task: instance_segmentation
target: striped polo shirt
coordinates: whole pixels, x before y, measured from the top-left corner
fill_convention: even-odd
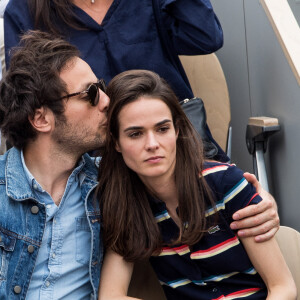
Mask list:
[[[159,255],[150,257],[150,261],[163,287],[168,300],[181,300],[212,299],[216,300],[227,299],[266,299],[267,293],[266,287],[260,276],[253,267],[243,246],[236,235],[235,231],[231,230],[229,225],[233,221],[232,216],[234,212],[250,204],[256,204],[262,200],[253,187],[244,179],[242,171],[233,165],[214,162],[205,162],[203,174],[215,198],[216,204],[215,208],[207,206],[206,217],[210,221],[215,220],[214,215],[217,209],[218,217],[213,226],[210,227],[199,242],[191,247],[181,244],[170,247],[164,247]],[[179,229],[168,213],[165,205],[162,201],[149,197],[151,208],[157,221],[165,244],[178,237]]]

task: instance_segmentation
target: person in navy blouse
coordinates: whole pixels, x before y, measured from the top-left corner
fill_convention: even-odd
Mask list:
[[[81,58],[89,64],[98,78],[103,78],[107,83],[116,75],[123,71],[133,69],[145,69],[154,71],[167,80],[177,95],[179,100],[193,97],[193,93],[180,61],[177,55],[194,55],[211,53],[219,49],[223,44],[223,34],[221,26],[209,0],[142,0],[136,1],[114,0],[67,0],[63,1],[35,0],[11,0],[7,7],[4,18],[5,26],[5,42],[6,64],[9,65],[10,55],[10,50],[18,44],[21,34],[30,29],[41,29],[63,35],[68,41],[78,47],[81,53]],[[228,161],[229,159],[213,139],[207,125],[205,125],[208,139],[217,145],[218,151],[216,158],[223,161]]]
[[[159,32],[153,7],[153,0],[128,1],[124,0],[93,0],[72,0],[59,1],[39,0],[11,0],[6,9],[4,18],[5,26],[5,39],[6,61],[8,67],[10,58],[10,49],[18,44],[21,34],[30,29],[42,29],[62,34],[68,40],[80,50],[82,59],[88,63],[98,78],[104,78],[107,83],[116,75],[123,71],[133,69],[145,69],[154,71],[167,80],[174,90],[180,100],[191,98],[193,94],[188,82],[178,70],[179,66],[173,64],[160,39]],[[194,55],[211,53],[219,49],[223,44],[223,34],[222,29],[209,0],[165,0],[157,1],[160,9],[161,25],[168,32],[173,51],[179,55]]]

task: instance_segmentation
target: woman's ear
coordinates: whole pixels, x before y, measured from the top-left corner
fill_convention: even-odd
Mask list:
[[[179,128],[177,128],[175,129],[176,135],[176,140],[178,138],[179,132]]]
[[[28,117],[28,119],[34,129],[39,132],[47,132],[51,131],[55,119],[53,114],[51,110],[44,107],[43,107],[36,109],[33,116],[32,117]]]
[[[122,153],[121,149],[118,142],[116,142],[115,148],[118,152]]]
[[[177,139],[179,134],[179,129],[178,122],[177,120],[175,124],[174,124],[176,136],[176,140]]]
[[[117,140],[115,143],[115,148],[117,152],[122,153],[120,146]]]

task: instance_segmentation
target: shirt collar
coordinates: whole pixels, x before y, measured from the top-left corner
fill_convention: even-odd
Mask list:
[[[29,170],[26,165],[24,158],[23,150],[21,150],[21,160],[24,170],[26,177],[31,188],[31,189],[36,190],[40,192],[46,192],[34,177]],[[82,156],[78,162],[77,166],[75,168],[70,176],[74,176],[75,178],[79,178],[80,182],[80,186],[81,186],[83,182],[85,177],[83,173],[83,176],[77,177],[79,173],[83,168],[85,165],[85,160],[83,156]]]

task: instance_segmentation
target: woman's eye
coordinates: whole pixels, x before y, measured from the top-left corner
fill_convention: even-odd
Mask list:
[[[165,132],[169,130],[171,128],[167,126],[164,126],[157,129],[159,130],[157,131],[161,132]]]
[[[140,132],[131,132],[129,135],[130,138],[135,138],[139,137],[142,133]]]

